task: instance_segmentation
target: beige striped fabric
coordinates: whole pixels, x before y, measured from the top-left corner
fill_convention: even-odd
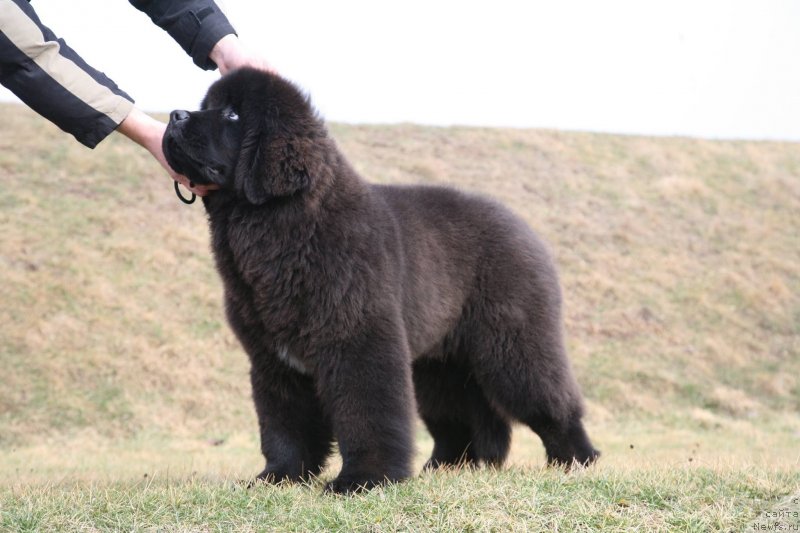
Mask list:
[[[47,41],[39,28],[15,3],[8,0],[0,0],[0,19],[3,23],[2,32],[16,46],[59,84],[76,97],[100,113],[105,115],[117,124],[121,123],[129,114],[134,104],[125,98],[115,94],[109,89],[95,81],[92,77],[73,62],[59,53],[59,42]]]

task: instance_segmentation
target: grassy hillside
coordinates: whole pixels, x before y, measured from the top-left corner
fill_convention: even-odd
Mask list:
[[[735,510],[709,525],[722,528],[738,524],[800,487],[800,168],[800,146],[791,143],[725,142],[527,130],[331,125],[331,131],[358,170],[372,182],[443,183],[497,197],[523,216],[550,244],[559,265],[564,291],[568,347],[588,404],[587,428],[604,455],[594,471],[564,476],[540,471],[544,456],[539,441],[523,428],[517,429],[508,473],[465,473],[448,478],[465,492],[470,483],[490,486],[502,501],[504,488],[532,482],[542,495],[552,484],[567,501],[597,498],[601,506],[582,509],[587,516],[606,512],[603,502],[635,520],[613,524],[668,527],[673,518],[697,526],[689,510],[718,505]],[[156,495],[156,505],[170,506],[170,483],[183,482],[181,497],[226,495],[223,480],[245,478],[262,467],[244,356],[224,322],[220,283],[213,268],[202,206],[184,206],[175,198],[170,181],[144,151],[115,134],[91,152],[21,106],[0,105],[0,385],[0,486],[0,525],[40,524],[34,512],[81,506],[89,514],[97,486],[122,482],[124,489],[105,488],[108,506],[121,489],[124,502]],[[394,502],[433,495],[442,478],[427,476],[404,487],[380,493]],[[651,523],[656,507],[647,490],[658,490],[659,481],[674,498],[676,512]],[[549,523],[529,507],[516,525]],[[269,495],[293,494],[302,502],[320,497],[296,487]],[[420,428],[418,464],[422,463],[432,443]],[[395,516],[388,529],[428,525],[429,515],[406,526]],[[441,500],[457,507],[461,493],[445,491]],[[467,516],[452,527],[484,527]],[[567,515],[560,524],[586,524],[588,519]],[[167,484],[141,487],[144,474]],[[704,487],[716,484],[720,492],[710,496]]]

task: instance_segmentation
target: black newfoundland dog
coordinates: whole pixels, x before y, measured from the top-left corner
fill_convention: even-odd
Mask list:
[[[511,420],[522,421],[542,438],[550,464],[590,464],[598,455],[582,426],[582,398],[565,354],[560,313],[560,290],[554,265],[544,245],[520,219],[493,201],[440,187],[370,185],[356,173],[339,150],[307,98],[298,88],[276,75],[244,68],[213,83],[198,112],[173,111],[164,140],[164,151],[171,166],[198,184],[217,184],[221,189],[203,198],[210,222],[214,255],[224,284],[227,318],[250,358],[252,386],[266,468],[258,477],[267,481],[300,480],[321,472],[336,440],[343,459],[342,470],[326,490],[348,492],[411,476],[415,407],[436,442],[427,467],[460,464],[502,465],[509,449]]]

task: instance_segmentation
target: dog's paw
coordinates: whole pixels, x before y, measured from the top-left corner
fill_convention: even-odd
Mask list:
[[[293,474],[283,470],[266,468],[253,479],[247,483],[247,489],[263,484],[275,484],[286,483],[303,482],[304,480],[302,476],[297,474]]]
[[[377,486],[383,485],[389,481],[385,478],[371,479],[372,478],[344,476],[341,475],[325,485],[324,492],[327,493],[349,495],[367,491]]]

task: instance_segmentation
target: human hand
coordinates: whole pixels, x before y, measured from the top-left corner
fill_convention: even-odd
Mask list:
[[[253,52],[243,45],[236,35],[230,34],[220,39],[212,49],[209,55],[210,59],[217,65],[222,75],[241,67],[250,67],[274,73],[276,72],[263,57]]]
[[[156,121],[154,136],[155,141],[151,147],[145,146],[173,179],[187,189],[199,196],[205,196],[212,191],[220,188],[216,185],[195,185],[185,176],[174,171],[167,161],[163,151],[163,137],[166,129],[166,125],[160,121]]]
[[[153,118],[134,107],[127,117],[118,127],[118,131],[122,133],[148,150],[174,180],[199,196],[206,196],[209,192],[218,188],[218,186],[191,185],[190,181],[187,177],[177,173],[169,165],[163,152],[162,143],[167,125]]]

